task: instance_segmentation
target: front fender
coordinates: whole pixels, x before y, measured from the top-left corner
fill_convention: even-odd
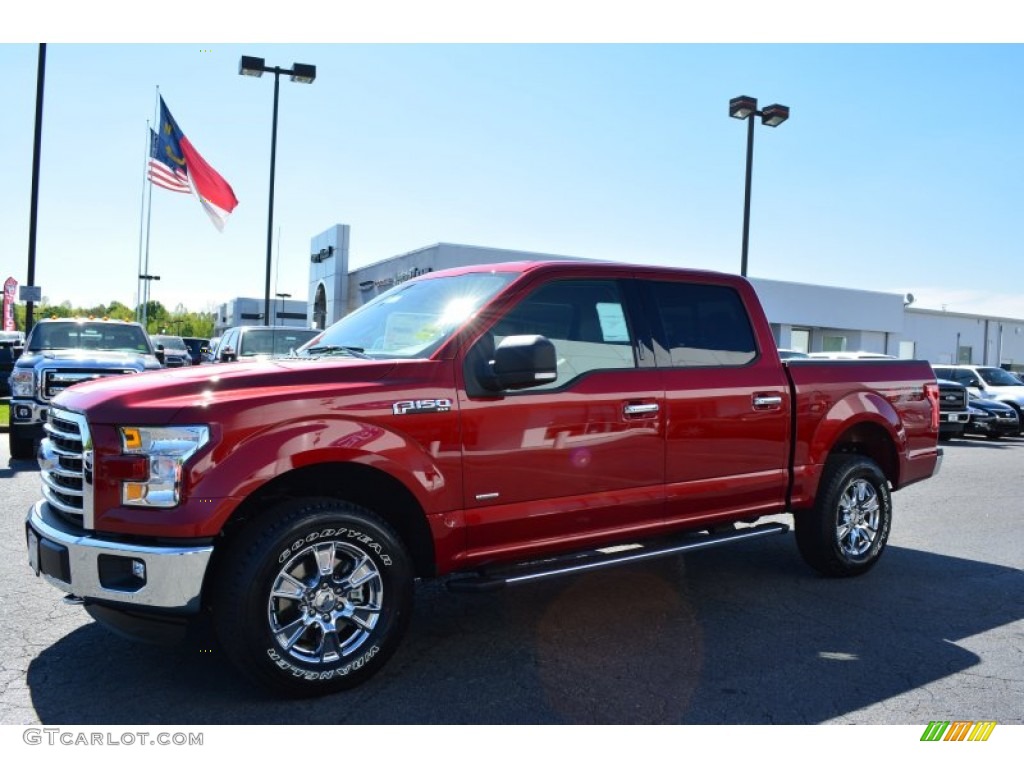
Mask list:
[[[435,444],[425,447],[397,431],[376,423],[343,418],[322,417],[283,423],[244,435],[216,435],[212,449],[200,455],[190,468],[185,483],[185,501],[179,507],[158,511],[123,506],[108,510],[104,517],[104,527],[124,533],[199,538],[217,536],[228,519],[243,501],[275,478],[294,470],[321,464],[357,463],[373,467],[393,477],[410,491],[427,514],[457,509],[460,495],[457,451],[446,454]]]
[[[195,493],[246,498],[269,480],[295,469],[323,463],[353,462],[372,466],[396,478],[411,491],[426,511],[435,509],[445,495],[453,492],[438,457],[431,455],[430,450],[397,431],[383,425],[344,418],[320,418],[277,425],[252,435],[233,445],[231,451],[216,464],[217,471],[209,473],[195,485]]]

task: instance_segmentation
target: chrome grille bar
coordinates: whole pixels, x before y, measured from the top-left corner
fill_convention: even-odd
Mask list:
[[[69,411],[50,409],[44,428],[45,436],[41,444],[39,455],[40,474],[43,496],[56,513],[72,524],[84,528],[93,528],[93,508],[91,466],[92,446],[90,433],[84,416]]]

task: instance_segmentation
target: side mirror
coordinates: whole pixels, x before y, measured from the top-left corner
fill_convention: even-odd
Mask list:
[[[525,389],[554,381],[557,377],[557,358],[555,348],[552,342],[543,336],[537,335],[506,336],[495,348],[494,357],[489,363],[486,372],[481,378],[481,384],[487,389],[493,391]]]
[[[223,363],[235,361],[236,357],[234,351],[230,348],[224,348],[219,355],[219,361]]]

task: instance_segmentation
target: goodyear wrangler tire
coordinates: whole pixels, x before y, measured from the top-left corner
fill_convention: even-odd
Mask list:
[[[860,575],[874,566],[884,550],[891,529],[892,515],[891,496],[887,479],[875,463],[866,457],[852,454],[836,454],[827,460],[820,482],[815,507],[795,514],[795,533],[799,551],[808,564],[826,576],[845,577]]]
[[[262,516],[231,545],[220,573],[213,604],[213,622],[222,647],[241,672],[280,695],[300,697],[321,695],[357,686],[378,671],[398,646],[411,614],[413,574],[411,562],[398,536],[383,520],[359,506],[331,499],[309,499],[286,503]]]

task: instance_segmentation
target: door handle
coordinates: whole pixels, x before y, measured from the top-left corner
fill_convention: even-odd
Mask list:
[[[628,404],[624,406],[623,412],[625,416],[629,417],[658,414],[660,407],[657,403],[641,403],[639,404]]]
[[[753,395],[753,408],[756,410],[775,410],[781,408],[783,400],[782,395],[760,394]]]

